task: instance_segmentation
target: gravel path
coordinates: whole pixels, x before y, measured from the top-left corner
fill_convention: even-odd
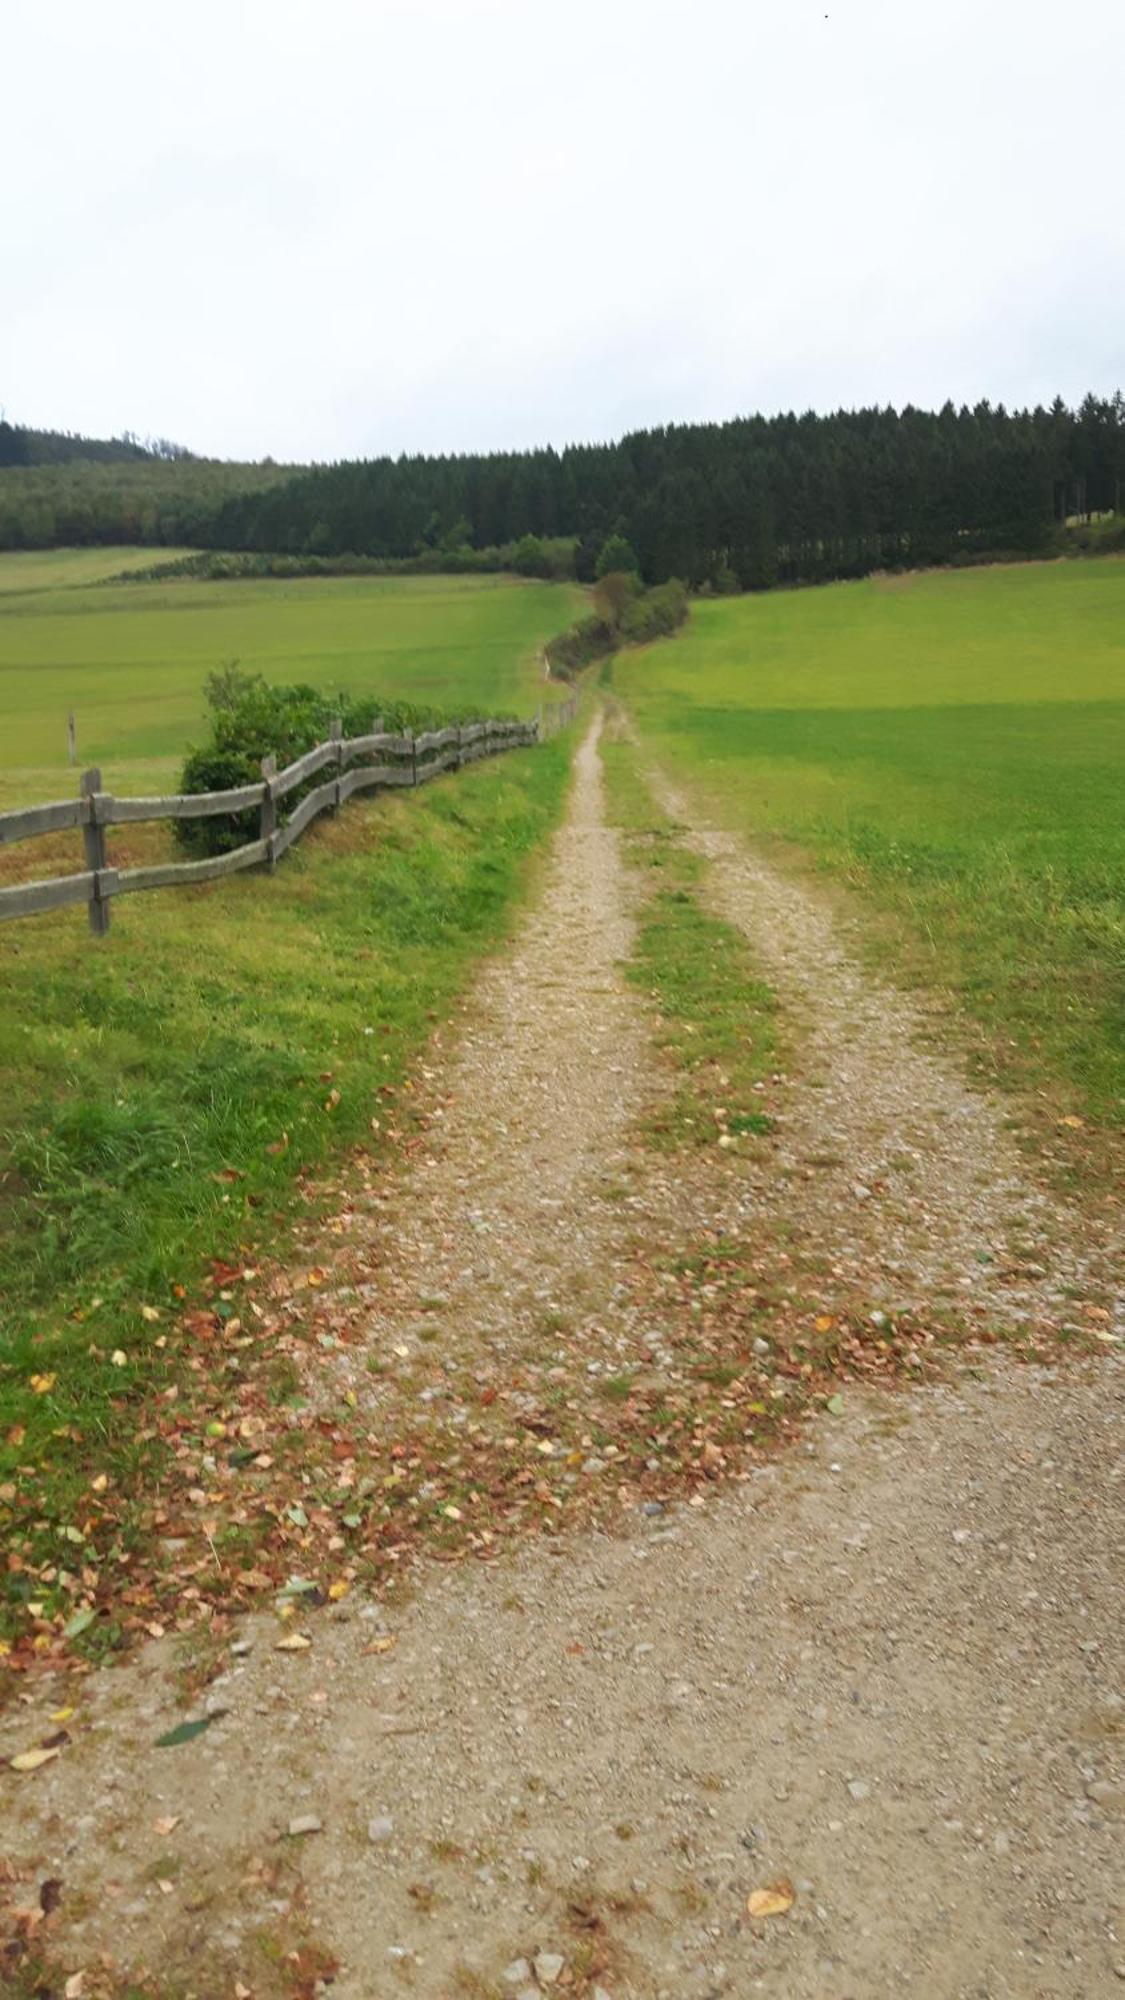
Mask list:
[[[694,1505],[626,1509],[620,1533],[561,1536],[488,1565],[420,1571],[416,1596],[391,1608],[348,1599],[308,1620],[309,1647],[279,1653],[274,1619],[251,1619],[209,1703],[223,1714],[191,1744],[156,1752],[153,1738],[180,1715],[169,1641],[89,1683],[64,1756],[9,1788],[9,1901],[32,1903],[44,1879],[61,1879],[63,1902],[49,1923],[60,1962],[96,1995],[101,1955],[174,1973],[201,2000],[316,1988],[263,1955],[297,1927],[338,1956],[340,2000],[583,1993],[853,2000],[911,1992],[967,2000],[1122,1992],[1125,1958],[1113,1908],[1125,1791],[1121,1626],[1120,1364],[1021,1369],[973,1349],[956,1380],[893,1397],[855,1391],[794,1451]],[[563,1349],[596,1375],[629,1354],[659,1361],[660,1328],[640,1324],[622,1272],[639,1245],[783,1221],[844,1275],[875,1277],[898,1302],[934,1294],[1053,1325],[1089,1288],[1079,1222],[1029,1186],[996,1114],[917,1040],[909,1005],[869,985],[817,904],[705,831],[723,914],[746,926],[787,1007],[803,1013],[805,1074],[784,1087],[779,1144],[764,1168],[653,1161],[636,1147],[634,1120],[660,1084],[642,1005],[616,969],[630,938],[630,883],[603,817],[595,738],[580,751],[571,813],[515,949],[487,970],[436,1089],[442,1111],[406,1182],[370,1218],[369,1352],[412,1359],[438,1311],[452,1371],[549,1377]],[[391,1387],[346,1351],[323,1361],[376,1424]],[[3,1728],[7,1755],[43,1732],[58,1695],[43,1686]],[[752,1921],[746,1897],[779,1879],[792,1885],[790,1912]],[[463,1422],[438,1392],[434,1425]]]
[[[848,938],[849,918],[795,877],[776,868],[730,833],[705,824],[700,810],[658,772],[651,783],[663,809],[710,864],[704,893],[715,912],[750,938],[759,967],[801,1036],[801,1074],[787,1081],[776,1152],[756,1187],[757,1213],[798,1209],[801,1235],[846,1278],[858,1279],[870,1298],[890,1307],[945,1310],[1011,1325],[1029,1322],[1050,1328],[1083,1324],[1077,1300],[1106,1297],[1118,1333],[1125,1335],[1125,1257],[1120,1241],[1093,1243],[1089,1221],[1033,1183],[1009,1128],[1017,1108],[968,1089],[957,1066],[929,1047],[942,1023],[921,1001],[875,983],[862,965],[858,940]]]

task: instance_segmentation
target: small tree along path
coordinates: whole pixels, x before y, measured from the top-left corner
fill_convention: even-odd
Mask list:
[[[308,1345],[307,1392],[389,1440],[410,1411],[415,1444],[441,1470],[410,1501],[489,1548],[491,1515],[468,1471],[489,1449],[542,1524],[534,1544],[485,1563],[413,1571],[417,1595],[379,1604],[353,1594],[303,1619],[254,1618],[195,1713],[215,1718],[193,1740],[157,1750],[154,1739],[180,1717],[169,1641],[88,1682],[63,1755],[26,1779],[8,1773],[10,1897],[33,1908],[45,1882],[62,1881],[62,1903],[43,1925],[80,1994],[110,1990],[102,1954],[204,1997],[312,1993],[334,1958],[340,2000],[578,1993],[624,1996],[1101,1995],[1125,1975],[1112,1906],[1125,1736],[1120,1690],[1119,1369],[1010,1363],[974,1348],[972,1370],[896,1396],[854,1387],[781,1458],[719,1450],[690,1392],[678,1292],[636,1282],[660,1250],[745,1238],[765,1269],[784,1230],[783,1271],[812,1273],[826,1298],[922,1309],[939,1293],[969,1322],[1052,1325],[1082,1311],[1086,1276],[1078,1222],[1029,1185],[992,1109],[916,1043],[913,1010],[865,980],[816,903],[710,834],[711,892],[748,931],[804,1035],[801,1075],[777,1087],[778,1137],[760,1152],[653,1157],[638,1143],[638,1116],[665,1087],[644,1004],[623,982],[633,890],[603,813],[596,733],[579,750],[573,799],[532,914],[479,983],[454,1054],[433,1058],[426,1135],[403,1182],[380,1191],[340,1243],[338,1303],[362,1336]],[[667,1487],[618,1444],[609,1413],[622,1393],[671,1437],[680,1405],[732,1482]],[[50,1729],[51,1692],[29,1687],[29,1706],[4,1720],[9,1757]],[[596,1491],[619,1531],[547,1534]],[[795,1895],[789,1913],[752,1920],[747,1896],[783,1879]],[[378,1495],[409,1481],[405,1458],[384,1469]]]

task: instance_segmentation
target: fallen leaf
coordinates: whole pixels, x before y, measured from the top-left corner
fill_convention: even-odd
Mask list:
[[[171,1834],[181,1821],[181,1815],[167,1816],[156,1819],[153,1823],[154,1829],[160,1836],[165,1837]]]
[[[63,1628],[63,1637],[69,1640],[77,1637],[89,1627],[94,1621],[96,1614],[92,1608],[84,1607],[75,1612]]]
[[[310,1814],[295,1817],[288,1822],[288,1833],[291,1838],[295,1838],[320,1832],[322,1828],[322,1823],[318,1816]]]
[[[323,1283],[327,1275],[326,1270],[322,1267],[314,1267],[307,1272],[307,1283],[314,1288]]]
[[[80,1970],[69,1977],[66,1981],[64,1988],[64,2000],[82,2000],[85,1992],[85,1972]]]
[[[282,1155],[288,1150],[290,1142],[288,1133],[283,1131],[280,1139],[269,1144],[266,1149],[268,1154],[276,1157]]]
[[[330,1601],[337,1602],[346,1596],[350,1589],[350,1583],[344,1579],[340,1579],[329,1585],[328,1594]]]
[[[22,1773],[29,1773],[38,1769],[58,1756],[59,1752],[58,1748],[35,1748],[19,1754],[9,1760],[10,1769]]]
[[[836,1416],[843,1414],[844,1408],[844,1404],[843,1397],[839,1394],[834,1394],[827,1401],[825,1406],[828,1412]]]
[[[294,1652],[302,1651],[311,1648],[312,1641],[305,1635],[295,1631],[275,1643],[275,1650]]]
[[[451,1520],[458,1521],[463,1518],[462,1511],[456,1505],[448,1504],[441,1509],[442,1513]]]
[[[40,1885],[39,1896],[39,1905],[43,1916],[50,1916],[61,1905],[63,1884],[60,1878],[48,1878]]]
[[[160,1312],[155,1308],[147,1304],[142,1304],[140,1308],[141,1315],[143,1319],[150,1323],[157,1322],[160,1318]]]
[[[195,1739],[228,1711],[224,1709],[217,1709],[200,1718],[181,1723],[156,1739],[156,1747],[174,1747]]]
[[[74,1715],[75,1709],[71,1706],[64,1706],[50,1712],[49,1720],[55,1723],[64,1723]]]
[[[338,1088],[334,1088],[329,1094],[324,1104],[324,1109],[330,1112],[335,1110],[341,1101],[341,1094]]]
[[[792,1908],[795,1900],[795,1892],[790,1878],[782,1877],[773,1883],[752,1892],[747,1900],[747,1910],[750,1917],[761,1918],[785,1914]]]
[[[36,1373],[30,1377],[30,1385],[35,1394],[48,1394],[54,1387],[58,1376],[54,1372],[46,1374]]]
[[[111,1354],[111,1364],[116,1367],[121,1368],[127,1366],[127,1357],[124,1351],[118,1348]]]
[[[817,1331],[823,1333],[830,1331],[834,1326],[836,1322],[834,1316],[823,1314],[817,1317],[815,1321],[815,1326]]]
[[[363,1648],[364,1655],[376,1655],[385,1654],[391,1651],[397,1643],[397,1635],[390,1635],[377,1638]]]

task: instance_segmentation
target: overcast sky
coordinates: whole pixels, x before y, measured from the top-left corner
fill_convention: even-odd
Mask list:
[[[515,446],[614,436],[641,425],[775,409],[990,398],[1011,404],[1125,387],[1125,201],[1121,173],[1125,55],[1123,0],[676,0],[319,0],[198,0],[188,9],[119,0],[4,0],[0,18],[0,403],[13,420],[104,435],[131,427],[226,457],[311,458]]]

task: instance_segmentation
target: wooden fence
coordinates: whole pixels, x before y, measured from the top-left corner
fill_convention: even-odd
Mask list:
[[[378,719],[369,735],[345,739],[337,723],[330,738],[278,773],[273,758],[263,759],[261,780],[229,791],[121,799],[102,790],[99,769],[83,772],[79,798],[0,813],[0,846],[71,828],[81,828],[86,866],[82,872],[0,888],[0,920],[50,911],[75,903],[86,903],[92,932],[101,936],[109,929],[111,900],[119,895],[204,882],[259,865],[271,869],[320,812],[335,810],[357,791],[419,785],[480,758],[537,743],[573,719],[578,699],[574,695],[528,722],[485,721],[416,734],[385,734]],[[195,861],[118,869],[108,864],[107,828],[126,823],[233,815],[257,810],[258,837],[227,853]],[[322,770],[327,776],[304,795],[282,824],[281,801]]]

